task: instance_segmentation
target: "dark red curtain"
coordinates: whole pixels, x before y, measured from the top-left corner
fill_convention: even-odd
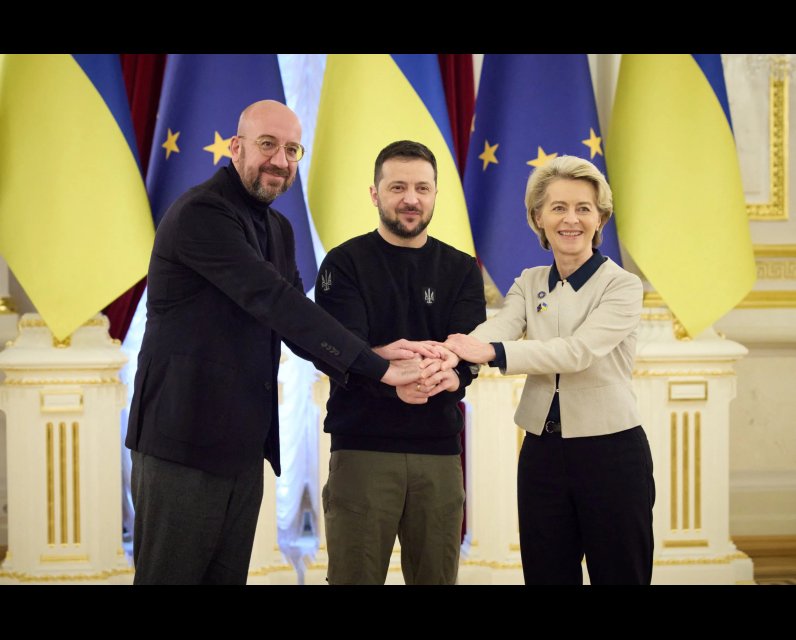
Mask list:
[[[472,54],[438,54],[439,63],[453,137],[454,149],[454,155],[460,175],[463,179],[475,104],[475,91],[473,69]],[[462,467],[466,487],[466,454],[465,431],[461,432],[462,456]],[[465,501],[465,514],[462,525],[462,541],[466,533],[466,514],[467,504]],[[463,416],[466,416],[464,403],[460,403],[459,408]]]
[[[134,126],[142,174],[146,176],[166,60],[166,54],[120,54],[124,78]],[[110,320],[110,334],[113,338],[124,340],[139,301],[146,286],[146,278],[144,278],[103,310]]]
[[[463,178],[475,104],[475,89],[473,73],[473,61],[472,54],[438,54],[439,61],[453,137],[455,156],[460,175]]]

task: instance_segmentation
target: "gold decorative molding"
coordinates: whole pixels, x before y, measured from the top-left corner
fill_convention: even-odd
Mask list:
[[[0,315],[13,314],[17,313],[16,307],[14,301],[11,297],[0,297]]]
[[[21,318],[17,324],[19,333],[24,329],[37,329],[44,328],[50,331],[49,327],[43,319],[37,318]],[[82,327],[96,327],[109,328],[110,324],[108,318],[103,316],[98,318],[91,318],[80,326]],[[58,348],[70,348],[72,334],[62,340],[57,338],[53,334],[52,339],[53,347]],[[117,340],[113,340],[113,344],[122,344]],[[12,346],[15,341],[11,341],[7,346]]]
[[[735,307],[739,309],[760,309],[783,308],[796,308],[796,290],[792,291],[752,291]]]
[[[754,251],[756,266],[757,280],[796,280],[796,245],[776,245],[754,245]]]
[[[68,582],[94,580],[102,580],[121,575],[134,574],[134,569],[129,567],[84,574],[66,574],[54,576],[48,576],[36,575],[23,572],[7,571],[0,570],[0,579],[8,579],[17,580],[21,582],[45,582],[49,583],[56,582]]]
[[[284,564],[277,565],[266,565],[253,570],[249,570],[248,575],[251,576],[263,576],[278,572],[290,571],[293,570],[292,565]],[[311,566],[307,568],[316,568]],[[324,564],[323,568],[325,568]]]
[[[701,530],[702,526],[702,519],[701,515],[702,505],[702,493],[701,488],[702,476],[702,469],[701,460],[702,452],[701,411],[695,411],[694,416],[694,480],[695,484],[694,489],[694,507],[695,511],[694,516],[694,529]]]
[[[101,367],[95,366],[74,364],[58,370],[68,371],[70,375],[76,372],[99,372],[113,375],[117,373],[119,369],[119,365],[115,366],[105,366]],[[5,366],[1,369],[8,373],[27,373],[33,370],[31,367],[15,366]],[[55,369],[55,367],[48,367],[44,369],[39,368],[35,371],[50,371]]]
[[[671,369],[661,370],[634,369],[632,376],[640,378],[651,377],[686,377],[721,376],[725,377],[736,376],[736,373],[732,370],[719,369],[713,370],[669,370]]]
[[[682,418],[682,515],[683,529],[690,529],[690,491],[691,487],[690,472],[690,457],[689,414],[683,411]]]
[[[505,562],[482,560],[460,560],[460,566],[467,566],[484,567],[492,569],[513,570],[518,569],[522,569],[521,563],[517,562]]]
[[[702,475],[701,461],[702,449],[702,427],[701,412],[691,413],[685,411],[679,415],[675,412],[670,413],[669,445],[670,489],[670,530],[700,531],[702,522],[701,512],[702,506],[702,493],[701,489]],[[708,546],[707,542],[700,539],[680,540],[663,541],[663,547],[683,547]],[[691,522],[691,502],[693,496],[693,528]],[[693,415],[693,433],[690,424]],[[678,485],[680,491],[678,503]]]
[[[45,321],[40,318],[24,318],[19,321],[18,325],[19,329],[28,328],[49,328]],[[81,327],[104,327],[109,326],[109,321],[105,318],[102,317],[98,318],[92,318],[82,324]]]
[[[677,424],[676,413],[672,412],[670,416],[670,529],[674,530],[677,529],[677,439]]]
[[[754,254],[756,259],[791,258],[796,258],[796,244],[772,244],[770,245],[754,245]]]
[[[90,558],[88,554],[76,555],[75,554],[69,555],[44,555],[40,555],[40,561],[44,563],[74,562],[89,562]]]
[[[663,540],[663,548],[682,548],[705,547],[709,546],[708,540],[702,539],[685,539],[681,540]]]
[[[54,425],[51,421],[46,424],[45,442],[46,454],[46,465],[47,527],[47,538],[48,544],[55,545],[55,487],[54,454]]]
[[[81,543],[81,521],[80,488],[80,469],[79,446],[79,423],[75,421],[71,424],[72,430],[72,481],[73,503],[73,539],[76,544]]]
[[[665,307],[667,306],[662,297],[657,291],[648,291],[643,293],[643,308],[652,308]],[[661,319],[670,319],[672,316],[671,312],[667,312],[666,317]]]
[[[119,385],[123,384],[118,377],[112,378],[97,378],[75,379],[50,378],[46,379],[37,379],[33,378],[27,379],[5,379],[0,385],[8,385],[21,386],[28,385],[32,386],[39,385]]]
[[[105,317],[101,317],[99,318],[93,318],[83,323],[82,327],[109,327],[109,320]]]
[[[654,560],[653,564],[657,566],[692,565],[704,565],[729,564],[734,561],[748,559],[747,555],[741,552],[729,554],[723,556],[691,558],[659,558]]]
[[[641,321],[670,321],[673,319],[673,315],[669,311],[664,313],[641,313]]]
[[[769,81],[769,145],[770,199],[767,203],[753,204],[746,204],[749,220],[768,221],[783,221],[788,220],[788,206],[787,202],[788,156],[787,150],[788,132],[788,122],[789,82],[787,74],[777,74],[772,72]]]
[[[68,518],[67,505],[67,439],[66,422],[59,422],[59,486],[60,508],[61,543],[65,545],[68,541],[68,533],[67,516]]]
[[[784,261],[780,260],[774,261],[764,261],[756,260],[756,275],[758,280],[796,280],[796,260],[790,260]]]
[[[685,328],[679,320],[675,316],[672,319],[672,328],[674,336],[678,341],[689,341],[692,339]]]
[[[61,349],[62,348],[69,348],[71,345],[71,335],[64,339],[60,340],[54,336],[52,340],[53,342],[53,347]]]
[[[33,328],[48,328],[47,324],[43,320],[39,319],[24,318],[19,320],[18,325],[18,329]]]
[[[763,291],[751,291],[746,296],[735,308],[738,309],[763,309],[786,308],[796,308],[796,290],[765,290]],[[643,307],[648,308],[665,307],[666,305],[661,296],[656,292],[645,292],[643,302]],[[656,319],[667,319],[665,318],[653,318]]]

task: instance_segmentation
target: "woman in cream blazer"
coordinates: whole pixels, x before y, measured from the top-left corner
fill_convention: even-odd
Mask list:
[[[599,253],[600,231],[612,214],[612,193],[604,177],[591,162],[571,156],[561,156],[538,169],[529,178],[525,199],[528,221],[543,247],[553,251],[553,265],[525,269],[512,286],[499,313],[478,326],[470,335],[452,334],[445,344],[463,360],[499,367],[502,374],[528,374],[514,421],[527,432],[518,462],[518,502],[522,564],[526,584],[583,584],[581,565],[584,554],[592,584],[650,584],[653,548],[652,511],[655,495],[651,456],[632,387],[632,369],[643,294],[641,280]]]

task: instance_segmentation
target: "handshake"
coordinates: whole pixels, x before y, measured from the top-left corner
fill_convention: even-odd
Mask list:
[[[391,363],[381,381],[395,387],[399,398],[408,404],[426,404],[429,398],[443,391],[456,391],[459,387],[459,376],[454,368],[459,364],[460,358],[442,343],[434,341],[413,341],[401,339],[387,345],[373,348],[374,352]]]

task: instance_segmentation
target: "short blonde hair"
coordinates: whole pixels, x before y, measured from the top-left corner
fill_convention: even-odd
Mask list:
[[[542,247],[549,250],[550,244],[543,229],[538,228],[535,216],[541,209],[544,203],[549,185],[559,179],[578,180],[586,180],[594,186],[596,197],[596,203],[600,216],[600,224],[592,240],[593,247],[599,246],[602,241],[602,230],[612,214],[613,210],[612,192],[605,177],[596,166],[587,160],[574,156],[563,155],[555,158],[532,172],[528,179],[525,196],[525,203],[528,223],[537,236]]]

